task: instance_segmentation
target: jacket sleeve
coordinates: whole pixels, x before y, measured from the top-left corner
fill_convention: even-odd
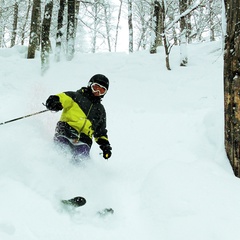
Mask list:
[[[94,132],[94,136],[96,143],[100,145],[100,146],[109,145],[110,145],[107,134],[106,123],[106,113],[104,107],[102,110],[102,115],[98,125],[97,126]]]
[[[64,93],[56,94],[56,96],[58,96],[63,107],[63,108],[67,108],[72,106],[74,102],[72,98],[65,93],[63,92]]]

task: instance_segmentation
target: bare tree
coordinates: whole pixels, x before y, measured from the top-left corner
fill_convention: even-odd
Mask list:
[[[180,19],[180,66],[187,66],[188,61],[187,50],[187,24],[186,20],[187,16],[182,16]],[[179,3],[180,15],[186,11],[188,7],[188,0],[179,0]]]
[[[160,1],[154,1],[154,2],[153,27],[154,36],[152,40],[153,44],[152,44],[150,49],[150,53],[156,53],[157,51],[157,47],[161,45],[163,42],[165,53],[166,66],[168,70],[171,70],[170,65],[169,56],[170,58],[170,53],[172,46],[168,40],[167,33],[166,34],[167,27],[165,26],[166,24],[166,5],[165,7],[166,2],[163,0]]]
[[[187,43],[192,43],[193,39],[193,36],[196,34],[192,34],[193,31],[192,20],[191,20],[194,16],[195,11],[194,13],[194,11],[190,11],[185,17],[186,25],[186,33]],[[190,9],[190,5],[191,6],[193,5],[193,1],[195,0],[189,0],[187,1],[187,5]]]
[[[95,52],[102,49],[112,51],[114,46],[115,52],[118,44],[120,21],[123,15],[128,22],[129,35],[126,35],[129,46],[129,51],[145,49],[149,47],[152,53],[156,52],[158,46],[163,46],[164,42],[163,33],[170,43],[178,44],[180,38],[178,34],[180,32],[179,23],[175,21],[179,14],[179,1],[187,3],[188,6],[195,5],[200,2],[202,2],[201,6],[192,13],[188,13],[181,17],[186,23],[186,34],[187,40],[201,41],[206,39],[206,32],[211,40],[221,37],[220,22],[221,15],[219,12],[221,0],[134,0],[118,1],[98,0],[53,0],[53,20],[50,35],[52,36],[56,34],[56,60],[60,58],[60,50],[64,43],[64,49],[68,59],[72,59],[75,49],[75,41],[78,50],[89,51]],[[40,8],[44,9],[45,5],[49,0],[0,0],[0,45],[4,47],[8,47],[18,43],[24,44],[26,39],[30,39],[29,46],[29,53],[35,40],[36,49],[39,46],[40,30],[33,28],[41,25],[39,19],[36,21],[29,20],[30,13],[40,15]],[[165,22],[162,21],[163,7],[163,3],[165,10]],[[58,16],[56,6],[60,6]],[[170,29],[167,27],[173,22]],[[125,10],[128,14],[124,16]],[[36,8],[36,2],[39,6]],[[153,33],[150,38],[150,32]],[[42,21],[44,16],[42,13]],[[189,8],[185,12],[189,10]]]
[[[109,22],[110,20],[110,15],[109,10],[110,12],[110,8],[109,4],[104,3],[104,7],[103,5],[104,11],[104,19],[105,21],[106,35],[108,47],[109,52],[111,52],[111,47],[110,32],[111,31]]]
[[[157,53],[157,48],[158,46],[162,46],[162,39],[163,27],[164,29],[163,24],[165,24],[161,21],[164,20],[161,18],[162,12],[161,6],[160,2],[156,0],[156,1],[153,2],[153,12],[152,23],[151,44],[150,49],[150,53],[153,54]]]
[[[176,47],[179,44],[180,40],[178,34],[179,30],[179,26],[178,25],[180,24],[173,24],[170,30],[169,32],[168,30],[168,34],[170,37],[171,41],[173,41],[173,43]],[[179,4],[171,4],[167,6],[168,10],[168,16],[169,22],[174,22],[174,20],[179,11]]]
[[[215,41],[215,37],[214,26],[215,24],[214,23],[213,16],[214,18],[213,14],[214,16],[213,7],[213,0],[209,0],[209,20],[210,36],[210,41]]]
[[[132,0],[128,0],[128,20],[129,36],[129,52],[132,53],[133,51],[133,14],[132,10],[133,12],[132,5]]]
[[[57,32],[56,37],[56,42],[55,55],[55,59],[57,62],[60,61],[61,48],[62,44],[62,37],[64,33],[63,29],[63,25],[64,11],[66,3],[66,0],[60,0],[58,14]]]
[[[239,0],[224,0],[225,4],[227,23],[226,35],[225,40],[224,63],[224,90],[225,116],[225,146],[227,155],[236,176],[240,177],[240,23],[240,4]]]
[[[149,36],[151,32],[152,14],[152,6],[150,2],[148,1],[143,0],[139,1],[136,1],[134,5],[134,20],[135,24],[134,29],[135,27],[135,32],[134,37],[135,35],[135,41],[137,45],[137,50],[144,49],[145,49],[149,46],[147,46],[149,43]]]
[[[222,6],[221,5],[222,1],[220,0],[209,0],[208,4],[206,5],[208,9],[209,14],[207,15],[208,17],[208,21],[209,37],[210,41],[214,41],[219,37],[217,36],[221,36],[221,27],[222,29],[220,18],[221,18],[221,14],[220,14]]]
[[[94,0],[93,13],[94,20],[93,25],[93,31],[92,46],[92,53],[95,53],[96,52],[97,36],[99,22],[99,18],[98,15],[100,14],[98,14],[100,10],[99,11],[99,7],[98,0]]]
[[[0,0],[0,48],[2,47],[4,39],[4,27],[3,14],[4,0]]]
[[[166,32],[165,21],[166,17],[165,2],[166,1],[162,0],[162,2],[160,10],[161,10],[160,12],[161,20],[163,24],[164,27],[163,28],[162,35],[164,44],[165,54],[166,68],[169,70],[171,70],[170,65],[170,59],[169,61],[170,56],[170,52],[173,45],[174,44],[170,44],[167,37]]]
[[[73,38],[76,38],[76,35],[78,23],[78,17],[80,9],[80,0],[76,0],[75,9],[75,31],[74,29],[75,37]]]
[[[75,48],[75,14],[76,0],[68,0],[68,5],[67,3],[68,9],[68,15],[67,32],[67,60],[72,60],[74,56]]]
[[[49,36],[50,36],[50,29],[52,16],[53,2],[52,0],[51,0],[47,2],[45,6],[44,15],[42,24],[42,28],[41,47],[41,68],[43,74],[49,67],[49,55],[51,48],[51,44]]]
[[[31,25],[30,36],[29,41],[28,54],[27,58],[35,58],[35,52],[38,47],[39,47],[40,43],[40,39],[41,29],[40,25],[41,21],[40,14],[41,9],[40,0],[33,0],[32,14],[31,21]]]
[[[21,45],[24,45],[24,42],[26,38],[27,29],[26,29],[29,17],[31,6],[31,0],[28,0],[27,8],[25,16],[23,20],[22,26],[20,28],[19,33],[21,41]]]
[[[114,47],[116,52],[117,46],[117,45],[119,30],[120,21],[122,10],[122,0],[118,0],[120,1],[119,11],[118,12],[117,24],[116,29],[115,42],[115,46]]]
[[[10,47],[13,47],[15,44],[17,32],[18,16],[18,14],[19,4],[17,0],[15,0],[14,6],[13,21],[12,31],[11,42]]]
[[[109,52],[113,51],[112,50],[111,33],[113,29],[111,25],[111,22],[112,16],[110,4],[106,1],[102,0],[103,1],[95,0],[94,1],[94,2],[87,5],[88,18],[90,17],[91,21],[86,22],[84,21],[85,28],[86,26],[91,35],[91,53],[95,53],[98,48],[99,45],[105,45],[106,43]]]

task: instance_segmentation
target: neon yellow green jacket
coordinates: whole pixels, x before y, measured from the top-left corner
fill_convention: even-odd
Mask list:
[[[96,142],[101,145],[109,144],[107,133],[106,124],[106,113],[104,107],[101,103],[101,98],[93,96],[89,88],[84,87],[79,90],[75,92],[70,91],[57,94],[59,98],[63,108],[62,114],[60,120],[57,124],[56,131],[56,135],[62,135],[68,138],[87,143],[90,147],[92,144],[92,138],[94,137]]]

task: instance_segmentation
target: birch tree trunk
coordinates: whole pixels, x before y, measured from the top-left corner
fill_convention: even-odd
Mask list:
[[[59,6],[58,17],[57,32],[56,36],[56,40],[55,57],[55,61],[59,62],[60,61],[61,49],[62,44],[63,28],[63,23],[64,11],[66,3],[66,0],[60,0]]]
[[[209,20],[210,36],[210,41],[215,41],[215,30],[214,28],[215,24],[213,20],[214,15],[213,6],[212,7],[213,3],[213,0],[209,0]]]
[[[116,31],[115,42],[115,46],[114,49],[115,47],[115,51],[116,53],[117,45],[118,38],[119,28],[121,15],[122,9],[122,0],[120,0],[120,4],[118,14],[117,22]]]
[[[166,68],[169,70],[171,70],[170,63],[170,52],[173,45],[170,45],[170,44],[167,38],[166,32],[165,21],[166,17],[165,2],[166,1],[162,0],[161,8],[160,9],[160,13],[161,21],[163,25],[162,34],[164,46],[165,52],[165,56]]]
[[[31,21],[31,25],[30,34],[28,51],[28,55],[27,57],[28,59],[35,58],[35,52],[38,47],[39,47],[40,43],[40,28],[41,23],[40,12],[41,11],[40,0],[33,0],[32,14]]]
[[[98,0],[95,0],[94,2],[93,11],[94,15],[93,13],[94,20],[93,27],[93,32],[92,47],[92,53],[95,53],[96,51],[97,34],[98,24],[98,3],[97,5]]]
[[[187,16],[184,16],[180,18],[180,66],[187,66],[188,62],[187,47],[187,24],[186,20]],[[180,15],[187,10],[188,6],[188,0],[181,0],[179,1]]]
[[[104,16],[106,31],[106,35],[107,39],[108,47],[109,52],[111,52],[111,48],[110,33],[109,18],[109,5],[104,4],[106,5],[102,6],[104,7]]]
[[[11,42],[10,47],[13,47],[15,44],[17,32],[18,16],[18,8],[19,6],[17,1],[16,0],[14,5],[13,22],[13,27],[12,31]]]
[[[31,7],[31,0],[28,1],[26,16],[24,20],[23,27],[22,25],[21,31],[21,35],[20,33],[21,39],[21,45],[24,45],[25,38],[26,28],[27,22],[28,20]]]
[[[132,6],[132,0],[128,0],[128,20],[129,36],[129,52],[132,53],[133,51],[133,21],[132,17],[133,19]]]
[[[240,177],[240,23],[240,4],[239,0],[225,0],[226,17],[227,21],[227,26],[225,40],[224,63],[224,96],[225,118],[225,146],[227,155],[230,162],[232,166],[234,173],[237,177]]]
[[[80,0],[76,0],[75,9],[75,28],[74,32],[75,34],[74,38],[76,38],[77,29],[78,23],[78,18],[80,7]]]
[[[3,25],[3,18],[2,14],[3,8],[3,0],[0,0],[0,48],[2,48],[3,42],[3,36],[4,32]]]
[[[73,59],[75,50],[75,12],[76,0],[68,0],[68,16],[67,33],[67,60],[69,60],[69,61]]]
[[[157,53],[157,47],[161,45],[162,45],[162,36],[160,35],[161,33],[160,18],[161,12],[160,8],[161,9],[160,3],[158,1],[154,1],[153,6],[153,12],[152,23],[151,40],[150,53],[153,54]]]
[[[44,16],[42,25],[42,29],[41,48],[41,65],[42,75],[49,67],[49,55],[51,48],[50,37],[49,39],[50,33],[50,29],[52,16],[53,2],[54,1],[48,1],[46,5],[45,4]]]

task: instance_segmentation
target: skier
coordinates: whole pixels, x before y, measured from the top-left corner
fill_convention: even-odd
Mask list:
[[[102,98],[105,96],[109,87],[109,81],[107,77],[101,74],[95,74],[89,81],[87,87],[83,87],[75,92],[71,91],[64,92],[54,95],[49,96],[46,102],[46,108],[52,111],[58,111],[63,110],[61,117],[56,126],[54,138],[54,141],[64,148],[69,147],[75,161],[82,160],[89,157],[89,153],[92,145],[92,140],[93,136],[103,153],[103,157],[107,159],[111,157],[111,152],[112,148],[108,139],[106,125],[106,113],[104,107],[101,103]]]

